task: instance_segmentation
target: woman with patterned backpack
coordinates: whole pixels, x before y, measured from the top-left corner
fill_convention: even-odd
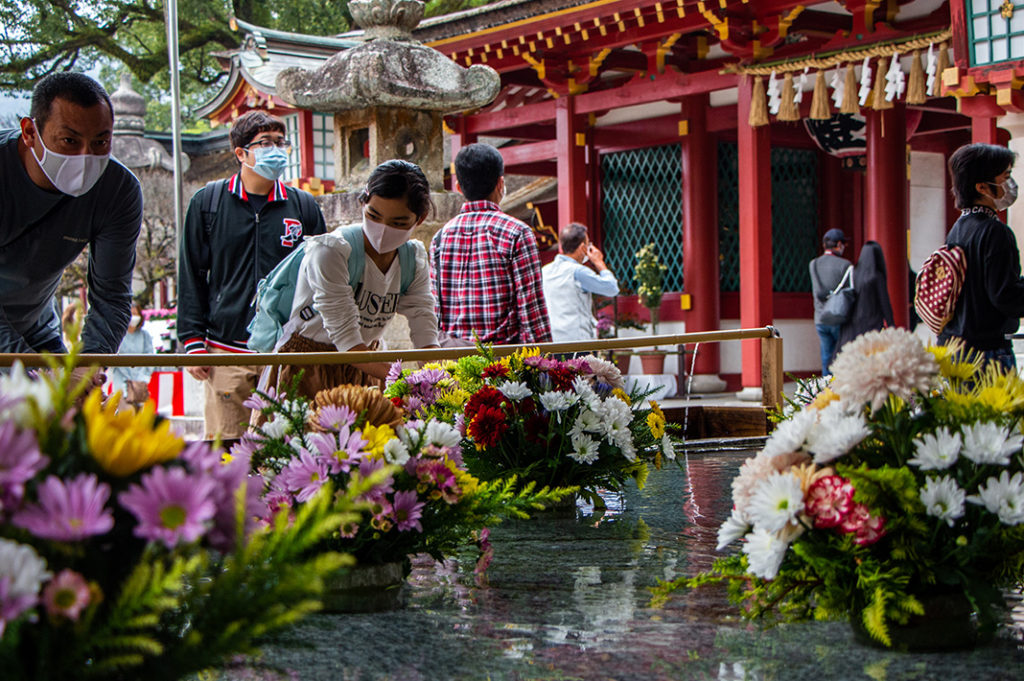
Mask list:
[[[966,261],[966,273],[952,317],[937,337],[943,345],[953,339],[961,339],[967,348],[981,353],[986,359],[999,362],[1009,369],[1016,366],[1011,340],[1007,336],[1015,332],[1024,313],[1024,281],[1021,277],[1020,255],[1014,234],[999,218],[999,212],[1007,209],[1017,197],[1017,187],[1010,174],[1017,155],[1005,147],[980,143],[961,146],[950,158],[948,163],[956,206],[963,211],[946,238],[946,246],[960,246]]]

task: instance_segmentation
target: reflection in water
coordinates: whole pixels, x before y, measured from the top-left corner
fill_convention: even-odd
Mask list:
[[[928,681],[932,679],[1019,680],[1024,659],[1024,604],[1018,595],[1013,612],[1014,621],[992,645],[967,653],[914,655],[887,652],[855,644],[845,622],[807,623],[764,629],[741,620],[719,587],[678,594],[662,611],[648,608],[648,585],[708,568],[715,557],[716,530],[731,508],[730,482],[746,453],[689,455],[677,468],[653,471],[644,490],[605,496],[606,513],[580,506],[575,516],[542,515],[534,520],[504,523],[492,529],[496,555],[485,588],[474,585],[472,552],[443,564],[417,559],[407,587],[407,608],[383,614],[313,616],[265,647],[262,658],[220,674],[223,681],[529,681],[578,679],[584,681],[666,681],[696,679],[726,681],[789,681],[847,679],[886,681]]]

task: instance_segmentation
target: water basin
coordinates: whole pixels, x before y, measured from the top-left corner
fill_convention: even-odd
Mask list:
[[[729,483],[747,452],[691,454],[680,466],[652,472],[644,490],[629,489],[623,496],[609,495],[603,516],[581,505],[575,517],[556,514],[497,526],[491,532],[496,554],[484,585],[475,584],[471,557],[441,565],[417,559],[407,587],[405,609],[365,615],[315,615],[266,643],[259,658],[245,660],[212,676],[220,681],[628,681],[694,679],[724,681],[795,681],[829,679],[1018,681],[1024,678],[1024,605],[1018,605],[994,643],[973,651],[944,654],[905,654],[871,648],[855,643],[847,623],[810,623],[765,629],[740,619],[719,587],[677,594],[664,609],[649,609],[648,585],[709,567],[715,556],[716,530],[731,508]]]

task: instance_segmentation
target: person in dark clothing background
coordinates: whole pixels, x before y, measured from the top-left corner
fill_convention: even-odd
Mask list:
[[[831,228],[824,234],[822,242],[824,254],[810,262],[809,266],[812,288],[815,326],[819,339],[823,376],[830,376],[829,366],[837,345],[840,329],[840,325],[822,324],[820,318],[824,303],[830,294],[839,284],[847,270],[853,263],[842,257],[848,240],[844,232],[836,228]]]
[[[843,345],[868,331],[879,330],[886,326],[894,326],[893,312],[887,288],[886,268],[883,253],[879,244],[874,241],[866,241],[862,248],[853,275],[854,288],[857,295],[848,321],[841,326],[836,353],[840,351]]]
[[[1024,281],[1021,277],[1020,254],[1014,235],[1008,226],[999,219],[997,212],[1007,209],[1017,197],[1017,186],[1010,176],[1016,154],[1005,147],[980,143],[961,146],[950,158],[948,163],[956,206],[963,211],[945,240],[949,246],[959,246],[964,250],[967,263],[965,280],[952,318],[939,335],[939,342],[944,344],[955,338],[962,339],[967,348],[980,352],[986,359],[999,362],[1009,369],[1016,366],[1011,340],[1005,336],[1015,332],[1024,313]]]

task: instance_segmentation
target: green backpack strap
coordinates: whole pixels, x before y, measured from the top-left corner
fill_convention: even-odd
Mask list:
[[[358,223],[341,228],[341,233],[351,247],[351,252],[348,263],[350,287],[355,290],[362,278],[365,265],[365,255],[362,226]],[[415,249],[413,243],[407,242],[398,247],[398,254],[401,276],[400,295],[405,295],[414,280],[416,272]]]

